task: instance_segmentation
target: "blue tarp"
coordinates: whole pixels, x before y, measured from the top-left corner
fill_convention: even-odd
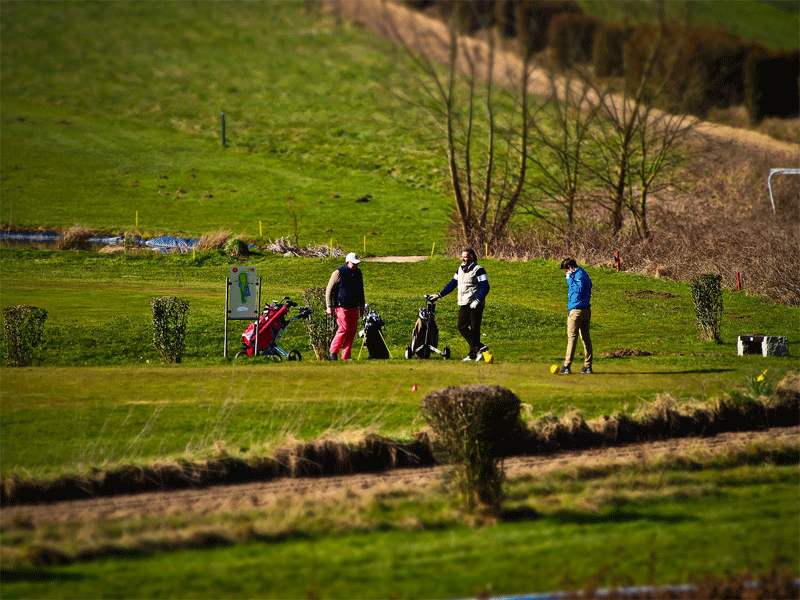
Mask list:
[[[147,246],[161,253],[176,252],[186,252],[191,250],[200,239],[182,238],[165,235],[149,240],[143,240],[138,237],[134,238],[135,244],[139,246]],[[0,240],[14,242],[54,244],[61,236],[58,232],[15,231],[0,231]],[[88,239],[89,244],[114,246],[123,245],[125,241],[124,236],[93,236]]]

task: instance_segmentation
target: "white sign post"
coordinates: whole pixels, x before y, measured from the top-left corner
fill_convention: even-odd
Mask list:
[[[261,279],[257,275],[257,268],[253,266],[231,266],[226,279],[226,310],[224,344],[223,356],[227,358],[228,326],[228,320],[258,320],[261,294]],[[256,326],[256,348],[258,335],[258,326]]]

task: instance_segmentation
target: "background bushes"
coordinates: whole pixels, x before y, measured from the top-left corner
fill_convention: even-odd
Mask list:
[[[623,77],[625,70],[625,63],[624,56],[626,43],[632,29],[630,26],[624,26],[617,23],[598,21],[595,31],[591,56],[594,72],[597,77]]]
[[[556,63],[566,67],[578,64],[586,64],[592,62],[593,44],[596,30],[600,22],[595,18],[576,13],[563,12],[553,17],[549,24],[548,32],[549,48],[551,56]]]
[[[745,60],[743,77],[744,101],[751,123],[758,124],[766,117],[772,116],[784,118],[800,116],[800,51],[780,53],[768,51],[762,47],[749,52]]]
[[[652,74],[650,93],[664,85],[665,94],[660,104],[705,118],[711,109],[745,105],[752,124],[757,124],[766,117],[790,118],[800,116],[800,52],[774,52],[756,43],[746,42],[721,29],[709,27],[687,27],[674,21],[666,24],[663,43]],[[585,15],[579,4],[572,0],[440,0],[407,3],[419,9],[435,6],[435,15],[443,21],[454,20],[460,33],[469,34],[491,27],[500,40],[516,40],[519,51],[529,55],[547,50],[554,61],[563,67],[591,63],[597,77],[624,77],[630,89],[637,88],[657,39],[657,26],[651,23],[623,25]]]

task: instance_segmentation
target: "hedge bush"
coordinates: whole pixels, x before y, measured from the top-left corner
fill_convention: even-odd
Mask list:
[[[591,63],[594,38],[596,30],[600,21],[595,18],[576,13],[562,12],[551,19],[548,29],[548,47],[552,59],[561,66],[568,67],[578,64],[584,64]]]
[[[631,32],[631,27],[613,23],[598,21],[594,34],[593,45],[591,54],[594,73],[598,77],[622,77],[625,72],[625,65],[624,52],[626,42]]]
[[[718,29],[704,28],[685,29],[682,25],[673,22],[665,25],[662,44],[649,77],[649,89],[654,90],[664,85],[664,95],[658,103],[703,117],[713,107],[723,108],[742,103],[744,96],[744,61],[754,46],[742,42],[737,37]],[[655,48],[658,37],[657,25],[643,24],[634,28],[625,45],[626,81],[630,89],[636,89],[645,73],[648,61]]]
[[[529,54],[544,50],[548,43],[548,30],[551,20],[557,15],[563,13],[584,14],[579,4],[573,0],[499,0],[495,5],[495,21],[502,38],[517,38],[524,51]]]
[[[156,351],[167,363],[180,363],[185,346],[189,305],[188,301],[172,296],[151,298],[151,304],[153,320],[153,338]]]
[[[778,53],[769,51],[763,48],[755,48],[745,58],[743,69],[744,102],[751,124],[758,124],[766,117],[792,118],[800,116],[800,51]]]
[[[468,514],[478,511],[487,514],[498,514],[503,497],[502,488],[504,474],[500,464],[504,446],[513,436],[518,426],[521,407],[520,401],[514,393],[504,387],[492,385],[473,385],[469,386],[453,386],[427,394],[421,402],[422,415],[438,437],[437,452],[443,461],[454,466],[455,481]]]
[[[721,342],[720,333],[720,318],[723,310],[722,289],[722,276],[717,274],[701,274],[691,280],[691,291],[697,320],[697,324],[701,331],[701,338],[712,341]]]
[[[33,364],[35,353],[38,349],[38,364],[41,364],[41,351],[44,341],[44,323],[47,317],[47,311],[42,308],[26,305],[7,306],[3,310],[3,353],[5,365],[14,367],[29,366]]]

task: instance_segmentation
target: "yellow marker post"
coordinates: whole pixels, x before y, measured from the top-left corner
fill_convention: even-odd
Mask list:
[[[433,258],[434,254],[435,246],[435,242],[433,242],[431,254],[431,258]]]
[[[259,220],[259,233],[260,237],[263,237],[263,233],[262,222],[263,221]]]
[[[135,227],[138,228],[139,224],[139,216],[138,209],[135,213]]]

